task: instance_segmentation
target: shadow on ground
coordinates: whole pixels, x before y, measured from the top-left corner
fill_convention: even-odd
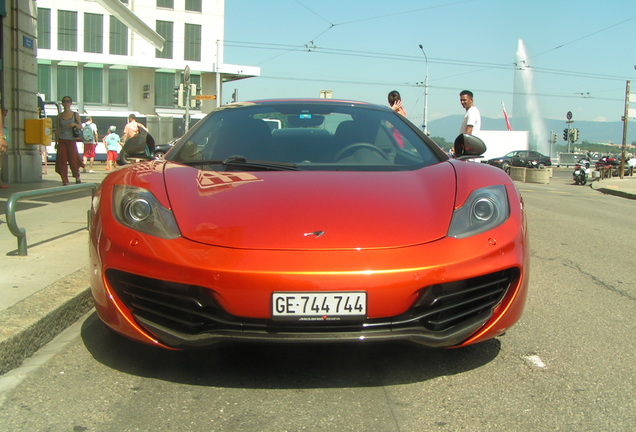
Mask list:
[[[443,376],[457,374],[481,367],[496,358],[500,351],[500,342],[495,339],[466,348],[449,350],[423,348],[419,346],[405,343],[316,344],[279,344],[273,345],[240,343],[219,345],[209,349],[193,351],[170,351],[148,346],[124,338],[109,330],[94,313],[84,323],[81,334],[86,347],[96,360],[109,367],[124,373],[183,384],[233,388],[282,389],[368,387],[394,385],[420,382]]]

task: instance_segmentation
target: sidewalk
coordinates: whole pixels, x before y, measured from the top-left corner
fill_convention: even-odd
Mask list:
[[[6,227],[6,202],[11,193],[60,186],[61,182],[50,165],[48,174],[43,176],[43,181],[38,183],[11,185],[10,189],[0,189],[0,336],[0,375],[17,366],[65,328],[77,320],[92,308],[88,279],[87,218],[91,196],[88,190],[66,195],[18,201],[16,217],[19,226],[27,230],[28,256],[17,256],[17,240]],[[636,200],[636,176],[621,179],[616,178],[591,181],[590,187],[600,192]],[[104,165],[98,163],[95,174],[82,174],[82,181],[100,183],[105,176]]]
[[[596,179],[590,183],[590,187],[593,189],[603,193],[617,196],[634,200],[636,197],[636,175],[632,176],[624,176],[623,180],[618,177],[600,180]]]
[[[15,367],[92,308],[88,279],[87,234],[87,220],[92,192],[88,189],[64,195],[24,199],[17,201],[15,219],[18,226],[26,230],[28,249],[28,256],[19,256],[17,238],[10,232],[6,223],[6,204],[10,195],[17,192],[58,187],[63,184],[51,164],[47,174],[43,174],[41,182],[10,185],[9,189],[0,189],[0,375]],[[97,163],[95,173],[81,173],[82,183],[100,183],[107,173],[103,163]]]

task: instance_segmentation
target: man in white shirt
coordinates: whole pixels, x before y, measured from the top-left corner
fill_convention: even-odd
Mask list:
[[[473,104],[473,93],[468,90],[463,90],[460,94],[460,102],[462,106],[466,111],[460,130],[460,134],[478,135],[481,127],[481,117],[478,109]]]

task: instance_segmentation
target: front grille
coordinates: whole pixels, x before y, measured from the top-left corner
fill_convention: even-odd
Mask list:
[[[257,319],[243,319],[227,314],[215,301],[210,290],[201,286],[179,284],[140,276],[112,269],[106,272],[106,277],[118,296],[138,319],[178,332],[191,335],[217,331],[312,332],[324,332],[327,328],[335,332],[389,329],[397,330],[416,327],[431,332],[441,332],[472,322],[482,316],[489,316],[495,306],[501,301],[510,285],[519,275],[518,269],[510,269],[475,278],[421,288],[420,296],[412,308],[401,316],[367,320],[363,322],[342,322],[329,325],[325,323],[302,325],[298,323],[282,323]]]
[[[212,328],[220,326],[226,327],[241,324],[233,322],[231,316],[227,314],[217,305],[208,289],[194,285],[187,285],[149,278],[111,269],[106,272],[107,279],[119,297],[135,316],[141,317],[179,331],[191,334],[195,334],[207,328]]]
[[[402,321],[411,323],[415,320],[419,321],[426,329],[433,331],[442,331],[473,317],[492,310],[502,299],[513,281],[518,277],[519,273],[518,269],[509,269],[470,279],[426,287],[421,292],[421,296]]]

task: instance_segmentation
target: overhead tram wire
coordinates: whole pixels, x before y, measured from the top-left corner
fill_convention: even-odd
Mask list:
[[[614,27],[616,27],[629,21],[636,19],[636,15],[631,17],[624,20],[601,29],[580,37],[571,41],[557,46],[548,50],[527,58],[530,59],[540,56],[556,50],[577,42],[592,36],[605,31]]]
[[[388,60],[394,60],[423,63],[421,56],[402,55],[396,54],[322,47],[313,45],[309,47],[306,45],[287,45],[255,42],[239,41],[225,41],[226,46],[242,48],[264,49],[271,50],[282,50],[286,53],[293,52],[309,52],[317,54],[332,55]],[[465,67],[479,67],[483,70],[498,69],[508,69],[512,71],[518,67],[515,63],[504,64],[440,58],[429,57],[429,63],[434,64],[440,64]],[[617,81],[623,81],[629,78],[612,75],[597,74],[529,66],[524,66],[538,73],[542,73],[556,75],[598,79]]]

